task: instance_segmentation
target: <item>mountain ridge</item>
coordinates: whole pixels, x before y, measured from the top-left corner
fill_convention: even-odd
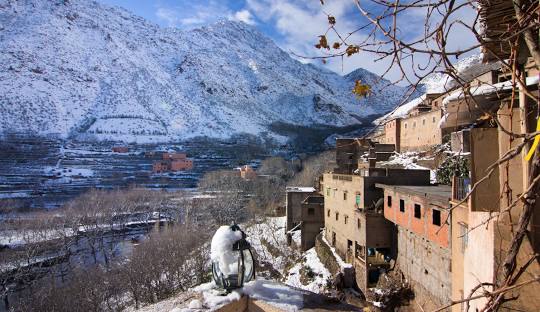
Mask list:
[[[258,135],[266,134],[283,141],[287,139],[271,131],[269,125],[278,122],[301,126],[322,125],[341,127],[355,125],[366,116],[385,113],[398,103],[406,88],[394,86],[363,69],[344,76],[295,60],[254,27],[239,22],[223,21],[189,31],[160,27],[123,9],[89,1],[51,1],[23,0],[0,5],[0,68],[0,91],[4,94],[0,99],[0,133],[15,131],[94,140],[147,141],[167,141],[203,137],[226,138],[236,134],[246,133]],[[351,92],[353,73],[361,73],[373,86],[374,96],[359,100]]]

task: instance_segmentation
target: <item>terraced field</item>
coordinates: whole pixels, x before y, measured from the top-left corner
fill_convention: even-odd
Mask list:
[[[257,166],[266,155],[260,149],[241,142],[207,142],[203,141],[161,145],[129,145],[129,153],[112,153],[113,143],[90,143],[18,136],[11,136],[0,141],[0,198],[11,198],[27,201],[30,207],[41,208],[53,208],[91,188],[102,188],[106,189],[123,188],[133,185],[154,189],[186,189],[195,188],[198,180],[205,172],[220,169],[230,169],[241,164],[248,163]],[[144,156],[147,151],[171,150],[186,152],[194,161],[194,169],[190,171],[160,174],[152,174],[152,164],[160,156]]]

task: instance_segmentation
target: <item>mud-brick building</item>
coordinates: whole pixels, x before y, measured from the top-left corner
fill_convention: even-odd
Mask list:
[[[452,271],[451,235],[449,203],[451,196],[451,187],[440,185],[421,186],[399,185],[377,184],[376,186],[384,190],[384,217],[397,226],[397,248],[396,263],[400,270],[410,282],[414,290],[416,301],[423,303],[424,310],[432,310],[447,304],[451,303],[452,281],[451,275]]]
[[[339,158],[335,160],[338,166],[334,172],[324,174],[321,184],[321,191],[324,197],[325,221],[325,236],[328,242],[333,246],[340,257],[354,266],[358,286],[364,291],[376,284],[381,270],[388,267],[388,259],[392,253],[392,248],[395,243],[395,230],[392,224],[384,218],[382,202],[383,196],[383,190],[376,187],[376,183],[423,185],[430,185],[430,175],[429,170],[413,170],[382,168],[373,167],[377,162],[357,160],[357,169],[351,172],[347,170],[349,163],[342,165]]]
[[[321,196],[314,187],[290,187],[286,187],[286,200],[285,204],[286,216],[286,224],[285,231],[287,236],[288,244],[292,244],[292,236],[294,231],[300,231],[301,239],[301,246],[302,250],[306,250],[314,246],[315,238],[320,232],[321,228],[324,227],[324,206],[324,202]]]
[[[301,250],[305,251],[315,246],[316,238],[324,227],[324,197],[319,194],[312,194],[302,201],[301,206],[301,223],[300,227],[301,239]]]
[[[439,124],[442,117],[441,105],[443,96],[439,93],[429,93],[404,105],[413,107],[406,115],[385,121],[383,127],[385,135],[384,138],[384,143],[389,144],[394,144],[397,152],[415,151],[424,150],[432,146],[442,143],[443,137],[443,131],[439,128]]]
[[[503,264],[510,249],[513,235],[526,204],[519,197],[531,187],[532,162],[525,160],[525,154],[529,151],[530,145],[523,149],[520,154],[495,168],[490,177],[485,179],[488,167],[523,143],[523,139],[510,136],[507,131],[522,134],[535,132],[536,123],[537,105],[530,97],[525,95],[523,88],[527,88],[528,93],[538,96],[538,72],[530,60],[521,64],[525,83],[514,90],[508,80],[508,73],[503,72],[498,76],[499,82],[492,85],[485,85],[480,89],[472,88],[469,100],[457,92],[446,100],[448,105],[465,105],[467,100],[484,105],[483,109],[478,108],[472,112],[480,115],[486,108],[491,108],[490,112],[496,115],[502,128],[495,125],[491,128],[476,128],[453,135],[458,142],[451,144],[462,151],[470,150],[469,182],[464,184],[464,178],[457,177],[453,178],[452,211],[452,227],[459,226],[459,231],[452,235],[453,287],[453,299],[457,300],[481,294],[478,286],[480,282],[491,284],[497,283],[503,277]],[[533,210],[527,232],[521,243],[516,262],[516,270],[522,267],[540,253],[540,203],[537,199]],[[540,291],[540,283],[536,282],[507,293],[505,297],[514,299],[503,303],[503,309],[525,311],[540,311],[540,302],[537,298]],[[540,265],[537,257],[515,279],[515,284],[526,282],[540,275]],[[471,310],[484,308],[486,301],[486,297],[469,302]],[[470,195],[471,187],[466,187],[483,180]],[[464,305],[455,305],[451,310],[460,312]],[[467,117],[456,114],[453,118],[458,122]],[[502,50],[499,57],[505,57]],[[511,101],[513,90],[515,100]],[[488,5],[483,10],[491,10]],[[507,9],[511,12],[511,3]],[[505,3],[497,3],[496,7]],[[493,289],[488,285],[487,290]]]
[[[193,169],[193,160],[188,158],[185,153],[170,153],[166,152],[162,154],[162,160],[156,161],[153,163],[152,170],[155,173],[173,172],[178,171],[189,170]]]

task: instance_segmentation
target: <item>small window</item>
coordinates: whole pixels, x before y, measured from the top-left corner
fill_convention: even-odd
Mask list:
[[[416,122],[413,122],[413,128],[416,128]]]
[[[468,242],[468,227],[466,224],[462,223],[460,223],[460,229],[459,233],[461,240],[461,252],[464,253],[466,248],[467,248]]]
[[[360,219],[357,219],[357,228],[360,229],[361,227],[361,223]]]
[[[433,209],[432,212],[432,221],[433,225],[440,226],[441,226],[441,214],[439,210]]]
[[[347,192],[346,190],[343,194],[343,200],[347,200]]]
[[[392,206],[392,196],[387,196],[387,205],[390,209]]]
[[[418,204],[414,204],[414,217],[418,219],[422,218],[421,217],[421,206]]]
[[[432,117],[432,122],[435,123],[436,122],[436,118],[434,117]]]
[[[330,217],[330,213],[331,213],[329,208],[327,211],[327,217]]]
[[[329,196],[330,196],[330,188],[327,188],[327,190],[326,195]]]
[[[402,199],[400,199],[400,212],[405,212],[405,201]]]
[[[314,208],[308,208],[308,215],[314,215],[315,213],[315,212]]]
[[[407,123],[405,123],[404,126],[405,129],[407,129]]]
[[[348,217],[346,214],[344,217],[344,224],[347,224],[348,222]]]
[[[339,214],[340,213],[336,212],[335,217],[336,221],[340,220],[339,219]]]
[[[355,201],[356,205],[360,205],[361,198],[360,194],[356,194]]]
[[[425,125],[426,124],[426,120],[424,118],[422,121],[422,125]]]

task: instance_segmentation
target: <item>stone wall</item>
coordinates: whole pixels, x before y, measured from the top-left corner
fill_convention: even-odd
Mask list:
[[[415,301],[422,305],[425,311],[429,311],[450,303],[451,299],[451,253],[449,249],[441,247],[401,227],[398,227],[398,249],[397,264],[413,288],[415,295]]]
[[[322,232],[316,238],[315,248],[318,256],[324,265],[330,272],[334,277],[341,272],[344,278],[344,287],[353,287],[355,283],[355,275],[353,267],[342,270],[338,262],[329,246],[322,240]]]

